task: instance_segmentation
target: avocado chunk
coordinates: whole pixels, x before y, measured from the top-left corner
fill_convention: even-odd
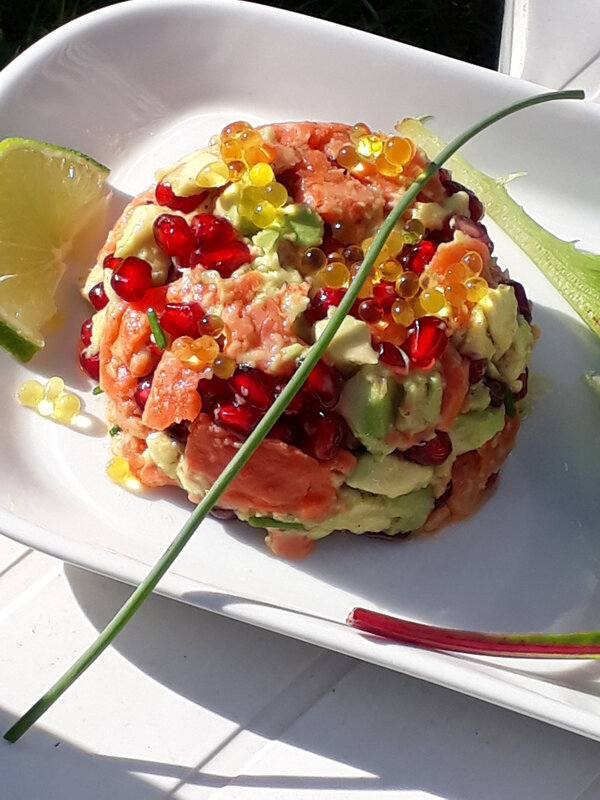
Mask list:
[[[338,407],[353,433],[370,452],[384,454],[394,451],[394,446],[386,444],[385,439],[393,423],[401,393],[399,385],[386,368],[379,364],[362,366],[356,374],[345,383]]]
[[[353,470],[346,480],[347,485],[361,490],[391,498],[395,498],[426,487],[431,483],[434,473],[433,467],[418,465],[394,454],[380,457],[367,453],[359,457]]]
[[[432,370],[428,372],[413,372],[401,381],[403,392],[402,401],[398,408],[395,425],[398,430],[407,433],[417,433],[437,424],[440,416],[443,391],[443,383],[442,378],[438,370]]]
[[[335,367],[346,373],[354,371],[360,366],[378,363],[378,356],[371,344],[371,331],[366,322],[347,315],[329,345],[326,352]],[[324,319],[316,322],[314,326],[315,340],[319,340],[330,320],[331,316],[329,315]]]
[[[487,442],[497,433],[503,429],[505,421],[505,410],[503,405],[497,408],[490,407],[481,411],[474,411],[459,415],[456,419],[449,433],[452,443],[452,452],[454,456],[477,449]]]

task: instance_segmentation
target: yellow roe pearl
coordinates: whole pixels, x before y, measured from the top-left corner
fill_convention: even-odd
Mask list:
[[[488,293],[488,285],[484,278],[474,277],[469,279],[465,285],[467,292],[467,301],[477,303]]]
[[[359,155],[363,157],[363,158],[374,159],[382,153],[383,147],[383,143],[380,137],[375,134],[369,134],[361,137],[356,144],[356,149]]]
[[[406,222],[404,228],[407,233],[415,234],[419,237],[423,236],[425,229],[423,224],[420,220],[416,218],[412,218]]]
[[[64,391],[64,383],[63,379],[57,376],[53,376],[47,381],[44,387],[44,397],[46,400],[53,401]]]
[[[273,205],[269,202],[262,202],[256,206],[251,216],[251,220],[256,227],[263,229],[269,227],[275,220],[277,215],[277,211]]]
[[[422,292],[419,299],[422,307],[428,314],[434,314],[442,309],[445,304],[445,298],[443,292],[436,290],[438,289],[430,290],[429,289]]]
[[[350,276],[347,266],[343,262],[337,261],[328,264],[319,271],[319,280],[322,285],[334,288],[339,288],[344,286],[348,283]]]
[[[404,246],[405,242],[403,234],[395,230],[391,232],[386,240],[386,245],[391,256],[395,256],[400,253]]]
[[[408,326],[413,322],[415,317],[413,309],[410,303],[406,300],[398,299],[392,304],[391,313],[392,318],[397,325]]]
[[[273,170],[269,164],[260,161],[249,169],[248,177],[250,181],[254,186],[265,187],[273,181],[275,177]]]
[[[390,281],[395,281],[403,271],[402,265],[394,259],[388,259],[381,267],[381,276],[383,280]]]
[[[288,195],[286,188],[281,183],[273,182],[264,188],[264,198],[276,208],[281,208],[287,203]]]
[[[16,392],[16,396],[20,404],[26,407],[33,408],[37,408],[38,403],[44,398],[44,389],[41,383],[36,380],[28,380],[21,385]]]
[[[109,478],[116,483],[124,484],[130,476],[130,470],[128,461],[120,456],[115,456],[106,464],[106,472]]]
[[[220,353],[215,359],[212,365],[212,370],[215,376],[218,378],[226,380],[232,376],[236,369],[237,363],[232,359]]]
[[[62,423],[69,423],[79,414],[81,407],[81,403],[78,397],[72,394],[64,393],[54,401],[53,416],[56,420]]]
[[[419,279],[417,275],[411,271],[407,270],[402,273],[396,282],[396,291],[399,297],[406,299],[409,299],[415,296],[419,290]]]

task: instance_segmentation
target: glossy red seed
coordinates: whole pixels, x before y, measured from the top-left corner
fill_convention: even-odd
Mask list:
[[[227,244],[235,239],[235,231],[230,222],[226,218],[207,213],[203,213],[194,216],[190,221],[190,225],[199,246],[206,246],[210,247]]]
[[[196,210],[209,194],[206,191],[186,197],[177,196],[173,191],[169,183],[165,182],[157,185],[155,191],[155,197],[158,204],[183,213],[191,213]]]
[[[99,380],[100,363],[99,354],[97,353],[88,357],[82,349],[79,356],[79,361],[82,368],[89,376],[95,380]]]
[[[412,365],[417,368],[430,369],[446,348],[448,341],[446,333],[447,326],[444,321],[434,316],[424,316],[417,319],[409,330],[409,335],[403,346],[409,356]]]
[[[410,367],[410,363],[408,355],[404,350],[389,342],[383,342],[379,345],[378,352],[379,361],[390,367],[394,370],[407,374]]]
[[[103,269],[110,269],[114,270],[122,263],[123,259],[116,257],[114,253],[106,256],[103,262]]]
[[[274,388],[269,378],[256,368],[242,366],[236,370],[234,374],[229,380],[235,392],[247,403],[257,409],[263,411],[267,410],[272,403],[275,395]]]
[[[173,423],[164,430],[174,440],[181,443],[185,443],[189,436],[189,422],[185,421],[178,423]]]
[[[329,365],[325,361],[319,360],[309,375],[304,384],[304,391],[309,394],[318,401],[323,408],[328,409],[333,408],[339,400],[343,383],[343,377],[337,370]]]
[[[490,405],[493,407],[499,407],[504,405],[506,396],[506,384],[500,380],[486,376],[484,381],[490,393]]]
[[[319,461],[329,461],[336,457],[340,450],[345,432],[345,425],[343,420],[338,414],[321,412],[305,420],[304,427],[304,435],[301,446],[303,451]]]
[[[414,446],[403,452],[403,454],[406,459],[414,463],[425,466],[433,466],[441,464],[447,459],[452,450],[452,445],[450,437],[448,433],[443,431],[436,431],[435,436],[431,439],[423,444]]]
[[[387,281],[381,281],[381,282],[373,286],[373,297],[378,301],[385,312],[389,312],[393,304],[397,299],[397,295],[394,283]]]
[[[297,392],[285,409],[284,414],[290,415],[297,414],[301,412],[308,397],[302,390]],[[274,397],[277,398],[287,383],[284,381],[277,381],[274,386]]]
[[[346,289],[340,288],[324,287],[317,292],[311,300],[310,304],[305,314],[307,321],[312,324],[326,317],[329,308],[338,306],[346,293]]]
[[[215,408],[214,417],[216,423],[237,438],[241,439],[245,439],[257,425],[262,415],[261,412],[247,405],[241,406],[226,405]]]
[[[165,332],[176,338],[182,336],[189,336],[195,339],[198,335],[199,331],[199,324],[203,315],[203,311],[200,305],[195,303],[167,303],[164,311],[159,320],[161,326]]]
[[[230,243],[212,248],[200,248],[194,251],[190,258],[190,267],[202,266],[208,269],[217,271],[224,278],[228,278],[237,269],[243,265],[250,262],[251,258],[248,246],[243,242],[235,240]]]
[[[140,411],[143,411],[147,402],[151,390],[152,382],[148,377],[138,382],[138,385],[134,393],[134,398]]]
[[[88,297],[94,309],[98,311],[105,307],[108,303],[108,298],[104,289],[103,283],[98,283],[91,288],[88,294]]]
[[[524,372],[519,376],[519,380],[521,381],[522,387],[520,391],[514,395],[514,402],[518,401],[522,399],[526,396],[528,389],[528,368],[526,367]]]
[[[113,273],[111,280],[111,285],[116,294],[122,299],[131,302],[141,301],[150,286],[152,273],[150,264],[143,260],[132,256],[124,259],[117,269]]]
[[[444,227],[447,232],[447,238],[451,240],[455,231],[459,231],[472,238],[482,242],[486,246],[490,253],[493,251],[493,244],[487,232],[486,228],[482,223],[462,215],[454,215],[446,222]]]
[[[294,417],[290,415],[286,416],[282,416],[275,424],[267,436],[270,438],[276,439],[292,446],[297,446],[300,442],[300,434]]]
[[[167,214],[160,214],[153,223],[153,230],[154,238],[159,247],[168,255],[178,259],[181,265],[187,265],[191,254],[196,247],[196,239],[186,220],[182,216]]]
[[[488,361],[486,358],[469,357],[469,383],[472,385],[481,381],[485,375],[487,369]]]
[[[93,318],[90,317],[82,323],[80,334],[82,343],[85,348],[91,344],[93,324]]]
[[[422,274],[426,266],[429,264],[435,253],[437,246],[434,242],[424,238],[422,241],[415,245],[405,245],[401,253],[400,261],[405,268],[409,269],[418,275]]]

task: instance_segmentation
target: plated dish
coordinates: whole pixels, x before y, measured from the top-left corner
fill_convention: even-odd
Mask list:
[[[417,651],[364,638],[343,626],[348,611],[357,604],[425,622],[482,630],[576,630],[600,626],[597,486],[600,467],[597,402],[582,381],[584,371],[598,368],[598,343],[505,235],[489,224],[500,261],[529,291],[543,335],[533,357],[531,395],[536,407],[523,426],[519,447],[507,460],[498,490],[480,512],[440,536],[396,543],[328,537],[310,559],[294,564],[273,559],[245,527],[211,520],[204,524],[159,588],[175,598],[432,680],[600,739],[595,684],[599,672],[596,663],[529,663],[467,658]],[[95,13],[46,38],[3,72],[0,105],[3,136],[20,135],[51,141],[86,152],[112,169],[111,181],[117,192],[111,225],[128,198],[150,185],[155,169],[197,148],[233,118],[259,124],[278,119],[335,119],[353,124],[358,114],[374,129],[390,130],[400,116],[434,113],[436,132],[446,139],[492,110],[533,92],[531,86],[393,43],[296,16],[244,4],[177,3],[177,16],[162,2],[137,2]],[[104,399],[85,394],[88,428],[84,434],[39,419],[12,402],[3,402],[0,441],[3,454],[0,525],[9,535],[72,562],[128,581],[137,582],[166,546],[191,507],[171,488],[147,495],[132,495],[105,481],[104,464],[110,456],[104,423]],[[468,146],[465,156],[492,175],[524,170],[528,177],[515,185],[514,193],[541,222],[565,238],[579,238],[589,250],[600,251],[595,216],[599,108],[562,104],[507,121]],[[2,353],[0,362],[8,398],[25,377],[61,374],[71,389],[84,394],[91,388],[77,368],[71,347],[85,312],[78,285],[92,262],[88,253],[65,288],[68,322],[30,366],[18,366]],[[174,45],[153,56],[152,70],[143,68],[146,41],[159,33]],[[180,80],[178,52],[190,53],[190,73],[203,79]],[[585,158],[574,163],[563,143],[574,139]],[[270,92],[257,92],[253,75],[269,74]],[[363,63],[380,63],[380,74],[364,79]],[[313,58],[307,64],[299,43],[313,41]],[[249,42],[241,33],[251,26],[256,33]],[[327,74],[332,91],[319,91]]]

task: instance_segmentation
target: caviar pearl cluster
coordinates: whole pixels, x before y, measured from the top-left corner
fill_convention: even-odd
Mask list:
[[[389,137],[383,134],[373,133],[368,126],[363,123],[357,123],[350,131],[350,143],[342,146],[337,155],[336,159],[338,164],[352,174],[358,177],[367,177],[377,173],[388,178],[396,178],[401,175],[415,156],[416,150],[414,143],[405,137],[395,136]]]
[[[66,425],[72,424],[81,409],[81,402],[77,396],[65,391],[65,385],[62,378],[55,376],[49,379],[43,384],[36,380],[29,380],[23,383],[17,391],[16,396],[21,405],[34,409],[42,416],[49,418]]]

